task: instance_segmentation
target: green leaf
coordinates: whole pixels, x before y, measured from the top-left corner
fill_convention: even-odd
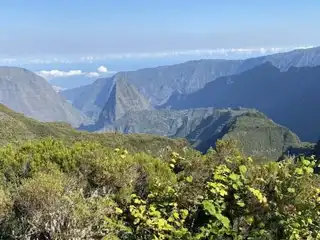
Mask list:
[[[223,189],[219,189],[219,192],[218,190],[219,195],[224,196],[228,195],[228,192],[227,191]]]
[[[204,209],[210,214],[214,216],[215,214],[216,216],[216,211],[215,207],[210,201],[206,200],[204,200],[202,204],[203,204]]]
[[[309,174],[313,173],[314,171],[315,170],[311,167],[306,167],[306,173]]]
[[[309,166],[311,162],[309,160],[303,159],[302,161],[303,165],[308,166]]]
[[[290,193],[295,193],[295,188],[289,188],[286,190]]]
[[[244,165],[240,165],[239,167],[240,173],[244,175],[247,171],[247,167]]]
[[[244,207],[245,205],[245,203],[241,200],[237,202],[237,205],[241,206],[239,207]]]
[[[186,180],[189,184],[190,183],[193,181],[193,177],[192,176],[188,176],[187,178],[186,176]]]
[[[241,177],[237,174],[233,173],[232,172],[229,176],[230,179],[234,181],[236,181]]]
[[[179,215],[176,211],[175,213],[174,211],[173,216],[175,219],[179,219]]]
[[[220,214],[217,216],[217,217],[221,223],[222,223],[225,228],[229,229],[230,227],[230,220],[226,217]]]
[[[295,173],[299,175],[303,175],[303,169],[301,168],[297,168],[296,170],[295,168]]]
[[[116,214],[122,214],[123,212],[123,210],[117,207],[115,210]]]
[[[232,187],[236,190],[240,189],[238,188],[240,187],[236,184],[232,184]]]
[[[140,219],[138,218],[136,218],[133,223],[135,225],[137,225],[140,221]]]

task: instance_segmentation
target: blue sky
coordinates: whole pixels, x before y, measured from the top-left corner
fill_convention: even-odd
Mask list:
[[[315,0],[304,1],[284,0],[280,1],[260,0],[225,1],[203,0],[199,1],[183,0],[158,0],[153,1],[125,0],[120,1],[96,0],[87,1],[81,0],[56,0],[52,1],[34,0],[3,0],[0,4],[0,53],[5,54],[84,54],[136,52],[145,52],[194,49],[254,47],[285,46],[308,44],[317,44],[320,40],[320,34],[317,27],[319,20],[320,2]]]
[[[290,50],[298,46],[320,46],[320,33],[318,29],[320,6],[320,0],[299,1],[295,0],[232,0],[200,0],[196,1],[188,0],[86,0],[0,0],[0,65],[16,65],[23,66],[37,72],[45,71],[50,81],[54,78],[61,85],[65,87],[75,87],[79,82],[86,83],[94,78],[88,78],[90,71],[92,76],[104,74],[97,71],[98,66],[106,66],[110,75],[115,71],[130,70],[140,68],[181,62],[193,59],[208,58],[244,58],[277,52]],[[72,70],[75,74],[72,81],[66,82],[64,78],[70,78]]]

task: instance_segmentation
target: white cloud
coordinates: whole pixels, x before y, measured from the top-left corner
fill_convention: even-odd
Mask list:
[[[43,70],[38,72],[37,73],[37,74],[47,79],[49,79],[59,77],[64,77],[79,76],[84,74],[85,73],[81,71],[83,70],[72,70],[68,71],[52,70],[46,71],[48,70]]]
[[[108,71],[109,70],[105,67],[103,66],[99,66],[101,67],[97,68],[97,71],[100,73],[107,73]]]
[[[81,70],[71,70],[67,71],[55,70],[44,70],[36,72],[39,75],[43,77],[48,80],[52,80],[50,79],[61,77],[59,78],[64,78],[76,76],[83,76],[91,78],[96,78],[100,77],[100,74],[112,73],[116,73],[114,71],[110,72],[111,71],[108,71],[106,67],[101,66],[101,67],[98,68],[97,71],[89,72],[85,72]]]

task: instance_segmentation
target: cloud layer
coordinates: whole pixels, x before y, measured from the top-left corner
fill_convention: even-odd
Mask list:
[[[228,48],[206,49],[184,50],[177,51],[155,52],[133,53],[128,53],[108,54],[97,56],[91,55],[79,57],[81,62],[92,62],[101,60],[122,59],[139,59],[175,57],[183,56],[198,57],[210,57],[217,58],[221,57],[226,58],[230,57],[243,58],[249,57],[253,55],[259,55],[272,54],[276,53],[289,51],[297,49],[305,49],[315,47],[313,46],[297,46],[293,47],[277,47],[245,48]]]
[[[227,48],[205,49],[181,50],[173,51],[153,52],[131,53],[114,53],[110,54],[88,55],[83,56],[79,55],[75,56],[59,57],[55,56],[39,57],[30,57],[22,58],[6,57],[0,58],[0,64],[47,64],[58,63],[62,64],[81,63],[91,63],[103,60],[147,59],[167,58],[176,57],[189,57],[190,59],[199,57],[208,58],[248,58],[248,57],[289,51],[297,49],[302,49],[311,48],[314,46],[304,46],[278,47],[243,48]],[[109,72],[107,68],[101,65],[96,71],[100,73],[104,73]]]
[[[42,70],[37,72],[37,74],[47,79],[48,80],[55,78],[63,78],[77,76],[85,76],[91,78],[97,78],[104,74],[109,73],[115,73],[113,72],[109,72],[105,66],[101,66],[94,72],[85,72],[81,70],[71,70],[67,71],[55,70]]]
[[[64,77],[79,76],[84,74],[85,73],[80,70],[72,70],[68,71],[52,70],[46,71],[48,70],[44,70],[37,72],[37,74],[43,77],[48,79],[53,78],[60,77]]]

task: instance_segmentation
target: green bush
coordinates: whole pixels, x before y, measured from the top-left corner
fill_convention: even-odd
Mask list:
[[[172,151],[156,157],[145,152],[130,152],[120,144],[114,148],[108,148],[96,142],[77,142],[72,144],[52,139],[46,139],[7,147],[0,149],[0,239],[191,239],[320,239],[320,183],[319,176],[313,172],[317,162],[314,158],[301,157],[294,159],[286,159],[280,162],[256,163],[253,159],[245,157],[235,146],[232,141],[218,141],[215,149],[210,149],[205,156],[192,149],[182,149],[179,153]]]

